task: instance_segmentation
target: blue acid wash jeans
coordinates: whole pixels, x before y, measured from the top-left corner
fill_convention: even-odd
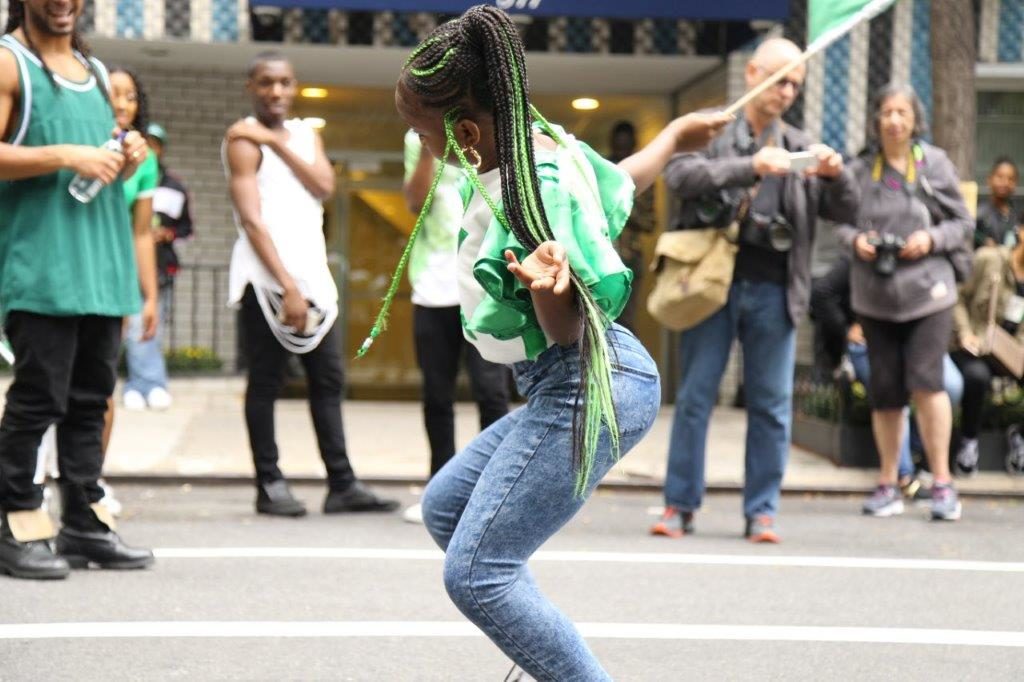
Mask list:
[[[161,338],[165,323],[168,319],[171,293],[168,287],[161,287],[159,294],[159,320],[156,334],[152,339],[145,341],[141,340],[143,331],[141,313],[129,316],[124,341],[125,357],[128,374],[124,387],[124,391],[136,390],[145,398],[153,388],[159,387],[166,389],[168,381],[165,361],[162,350]]]
[[[916,421],[910,418],[910,410],[905,408],[903,434],[899,454],[898,475],[901,479],[915,474],[915,468],[912,457],[912,448],[924,453],[924,449],[917,428]],[[951,404],[954,408],[960,404],[964,390],[963,376],[948,353],[943,357],[943,386],[950,398]],[[847,343],[847,351],[857,380],[865,386],[870,384],[870,367],[866,344]]]
[[[610,680],[572,623],[540,591],[526,564],[531,555],[579,511],[596,486],[615,463],[607,430],[602,434],[585,496],[574,496],[576,474],[572,461],[572,425],[575,396],[580,383],[579,348],[551,346],[534,361],[516,363],[513,367],[518,389],[528,402],[488,427],[431,479],[422,497],[425,526],[445,554],[444,583],[455,605],[516,663],[537,680]],[[660,382],[656,366],[637,338],[616,324],[606,333],[612,352],[613,392],[620,434],[620,453],[625,454],[649,431],[659,410]]]
[[[681,378],[676,397],[665,487],[665,503],[686,512],[698,510],[701,505],[705,488],[705,454],[708,424],[734,340],[738,337],[743,351],[743,378],[748,422],[746,435],[743,510],[747,518],[763,515],[774,517],[778,509],[781,484],[789,451],[795,354],[795,329],[788,316],[785,287],[771,283],[740,280],[733,283],[726,305],[705,321],[681,334],[680,349]]]

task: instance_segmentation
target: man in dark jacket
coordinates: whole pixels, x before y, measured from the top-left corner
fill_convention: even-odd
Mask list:
[[[684,203],[676,229],[727,225],[736,218],[741,226],[733,283],[725,307],[681,335],[680,374],[665,490],[666,510],[651,532],[676,537],[693,531],[693,514],[702,504],[707,426],[734,339],[738,338],[744,353],[744,383],[748,414],[744,497],[745,535],[751,542],[779,542],[774,522],[790,441],[792,391],[795,356],[795,325],[807,310],[810,282],[810,262],[817,216],[844,222],[855,216],[858,195],[840,155],[780,120],[797,97],[806,72],[799,66],[753,100],[706,152],[676,156],[664,172],[669,189]],[[796,45],[784,39],[770,39],[761,44],[747,64],[745,75],[748,88],[753,88],[801,54]],[[792,169],[791,152],[811,151],[817,163],[802,171]]]

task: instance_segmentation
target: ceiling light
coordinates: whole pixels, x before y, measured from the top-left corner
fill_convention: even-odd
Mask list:
[[[586,97],[582,97],[573,100],[571,104],[572,107],[577,110],[584,111],[596,110],[601,105],[597,99]]]
[[[326,98],[328,94],[328,89],[317,87],[306,87],[301,89],[300,95],[305,98],[319,99]]]
[[[305,123],[318,130],[323,129],[326,125],[326,119],[319,117],[308,117],[304,119]]]

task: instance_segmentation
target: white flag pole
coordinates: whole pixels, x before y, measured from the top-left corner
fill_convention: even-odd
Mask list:
[[[893,5],[898,0],[872,0],[846,21],[823,33],[820,37],[807,47],[800,57],[790,62],[774,73],[767,79],[745,94],[724,111],[728,114],[734,114],[755,98],[777,83],[795,68],[805,63],[813,56],[841,38],[862,22],[870,20]]]

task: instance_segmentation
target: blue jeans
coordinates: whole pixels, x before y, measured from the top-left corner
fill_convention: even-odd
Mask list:
[[[898,474],[901,479],[916,473],[912,458],[912,449],[924,452],[915,420],[910,419],[910,410],[905,410],[905,421],[899,455]],[[943,384],[953,406],[959,405],[963,395],[964,385],[962,374],[947,353],[943,360]],[[866,387],[870,380],[870,368],[866,344],[847,343],[847,352],[854,369],[855,377]]]
[[[141,341],[143,331],[141,313],[129,316],[124,342],[125,356],[128,374],[124,387],[125,392],[134,390],[146,397],[154,387],[167,388],[167,375],[165,362],[162,350],[161,338],[163,327],[170,304],[170,292],[168,287],[161,287],[159,301],[159,318],[157,332],[151,340]]]
[[[795,329],[788,316],[785,287],[770,283],[741,280],[733,283],[725,306],[699,325],[682,333],[680,345],[681,380],[677,391],[664,495],[666,504],[688,512],[700,508],[705,488],[705,454],[708,424],[734,339],[738,337],[743,351],[743,371],[748,420],[745,453],[744,515],[748,518],[760,515],[775,516],[778,510],[781,484],[789,451],[795,354]]]
[[[460,611],[524,670],[538,680],[610,680],[570,620],[540,592],[526,564],[531,555],[578,512],[600,480],[615,463],[607,430],[601,436],[594,466],[584,497],[574,496],[575,470],[571,460],[574,401],[580,381],[579,348],[552,346],[534,360],[513,365],[517,386],[528,402],[488,427],[432,477],[422,497],[425,527],[445,553],[444,580],[447,592]],[[606,333],[613,352],[612,388],[619,426],[621,455],[627,452],[649,431],[659,410],[660,384],[656,366],[636,337],[616,324]]]

